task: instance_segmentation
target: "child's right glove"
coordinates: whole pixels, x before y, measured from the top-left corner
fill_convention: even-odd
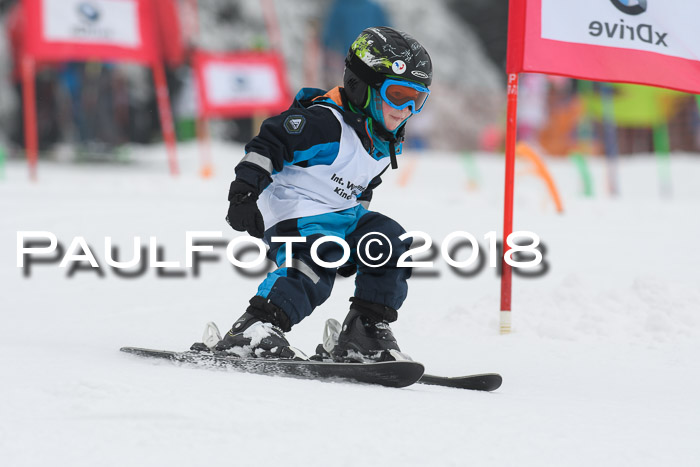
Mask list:
[[[253,186],[241,181],[233,181],[231,184],[228,197],[230,203],[226,219],[227,223],[234,229],[238,231],[247,231],[252,237],[262,238],[265,229],[262,215],[257,205],[258,194]]]

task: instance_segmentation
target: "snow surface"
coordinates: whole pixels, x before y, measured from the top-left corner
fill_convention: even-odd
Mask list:
[[[187,368],[140,359],[117,351],[123,345],[182,350],[200,338],[205,322],[214,320],[225,330],[242,312],[259,281],[236,272],[218,248],[220,261],[203,263],[200,277],[161,278],[153,268],[133,280],[118,277],[105,265],[104,240],[109,235],[125,259],[133,253],[133,237],[156,236],[167,261],[184,261],[185,231],[222,231],[226,241],[238,236],[224,222],[228,184],[243,148],[215,143],[216,176],[208,181],[197,176],[197,146],[180,145],[182,176],[169,176],[163,147],[133,148],[129,164],[88,164],[41,161],[38,183],[29,182],[23,161],[10,161],[0,184],[0,313],[0,464],[4,466],[87,466],[290,465],[487,466],[698,465],[700,430],[700,338],[698,253],[700,189],[700,157],[672,155],[673,198],[659,196],[656,163],[652,157],[623,158],[620,163],[621,197],[606,194],[604,161],[590,159],[597,196],[584,199],[574,162],[564,159],[546,159],[563,197],[566,213],[557,215],[541,181],[517,167],[515,228],[537,232],[547,247],[548,272],[542,278],[514,278],[512,335],[498,335],[499,279],[488,267],[474,277],[461,278],[436,258],[437,277],[415,277],[394,329],[403,350],[424,363],[432,374],[453,375],[494,371],[503,374],[505,384],[493,394],[417,385],[401,390],[344,383],[328,383]],[[476,154],[479,189],[469,190],[467,166],[458,154],[406,154],[400,162],[404,172],[414,169],[406,186],[400,186],[401,171],[389,173],[376,195],[372,208],[389,214],[410,230],[425,230],[438,244],[450,231],[468,230],[485,246],[484,233],[502,230],[503,159],[494,155]],[[71,277],[56,263],[34,265],[29,278],[16,265],[16,237],[19,230],[53,231],[65,248],[75,236],[85,236],[103,272],[79,270]],[[344,318],[353,281],[339,278],[333,297],[287,336],[294,345],[311,352],[321,340],[324,320]]]

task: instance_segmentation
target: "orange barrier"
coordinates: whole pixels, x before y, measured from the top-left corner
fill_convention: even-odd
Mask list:
[[[408,185],[412,177],[418,162],[418,157],[407,158],[407,164],[402,169],[399,173],[398,181],[397,182],[400,187],[404,187]]]
[[[200,176],[205,179],[213,177],[214,169],[211,154],[211,149],[209,131],[208,120],[198,116],[196,120],[196,133],[200,151]]]
[[[574,98],[569,102],[554,109],[548,121],[540,130],[538,134],[538,142],[547,154],[558,155],[567,155],[573,150],[577,143],[574,137],[577,126],[584,113],[584,109],[582,100],[578,98]]]
[[[535,169],[533,173],[541,178],[545,183],[559,213],[563,212],[563,205],[559,194],[553,179],[545,164],[533,149],[526,142],[520,142],[516,145],[515,152],[517,157],[525,158],[531,161]]]

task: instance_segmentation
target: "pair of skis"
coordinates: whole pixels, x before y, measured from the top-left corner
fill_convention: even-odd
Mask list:
[[[225,352],[192,350],[180,352],[132,347],[121,347],[121,351],[142,357],[166,360],[192,366],[208,368],[223,368],[258,374],[293,377],[305,379],[332,381],[344,381],[378,385],[397,388],[407,387],[415,383],[483,391],[492,391],[501,387],[502,377],[498,374],[492,373],[452,377],[445,377],[425,374],[425,368],[421,363],[409,360],[405,360],[365,363],[342,363],[304,359],[244,358]],[[218,329],[211,322],[205,331],[204,341],[217,339]],[[324,336],[324,345],[328,337]]]

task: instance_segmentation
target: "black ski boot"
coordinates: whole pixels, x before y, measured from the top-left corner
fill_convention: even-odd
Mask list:
[[[234,323],[232,327],[214,347],[215,351],[225,351],[243,357],[281,358],[292,359],[299,357],[296,349],[292,348],[284,335],[284,331],[289,331],[291,327],[289,319],[281,309],[264,298],[257,296],[250,300],[250,305],[242,316]]]
[[[369,302],[354,297],[349,300],[353,303],[338,335],[337,342],[330,352],[336,361],[369,362],[404,360],[412,360],[407,355],[402,354],[388,323],[397,320],[397,311],[389,307]],[[326,345],[324,338],[324,347],[331,347]]]

